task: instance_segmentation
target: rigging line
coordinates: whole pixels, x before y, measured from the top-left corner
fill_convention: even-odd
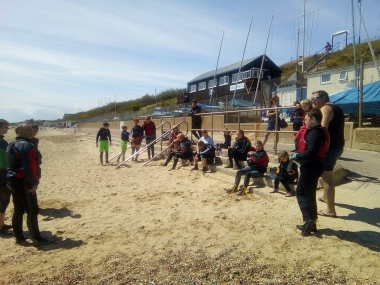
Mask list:
[[[273,20],[273,16],[272,14],[269,30],[265,47],[264,53],[263,55],[260,69],[257,83],[256,87],[255,96],[253,102],[255,104],[258,91],[258,88],[260,84],[260,82],[263,66],[266,55],[266,52],[269,38],[271,30]]]
[[[311,54],[311,50],[312,42],[313,35],[314,21],[314,12],[313,12],[311,28],[310,34],[309,47],[309,55]]]
[[[219,61],[220,55],[221,50],[224,36],[224,30],[223,32],[222,38],[221,42],[218,56],[217,61],[216,67],[215,69],[213,81],[211,91],[209,103],[211,106],[212,101],[214,85],[216,85],[215,83],[217,70],[218,68]]]
[[[233,103],[236,95],[237,85],[239,80],[240,74],[241,69],[244,57],[247,44],[247,43],[249,36],[253,20],[253,16],[251,19],[250,27],[249,25],[249,30],[248,32],[246,41],[243,53],[240,65],[236,80],[235,88],[234,93],[232,100],[232,105]]]

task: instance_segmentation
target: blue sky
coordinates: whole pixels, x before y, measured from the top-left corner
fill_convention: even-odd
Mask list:
[[[125,101],[171,88],[185,88],[188,81],[205,72],[215,69],[223,31],[224,37],[219,62],[219,67],[241,61],[251,18],[253,22],[244,58],[249,58],[264,53],[272,15],[273,21],[266,54],[278,65],[285,63],[296,57],[297,32],[300,28],[299,54],[302,55],[302,17],[304,5],[304,0],[275,0],[271,1],[247,0],[238,1],[192,0],[86,1],[0,0],[0,117],[14,122],[30,119],[61,119],[64,113],[73,113],[97,107],[100,100]],[[319,51],[336,31],[349,30],[352,39],[351,0],[306,0],[306,19],[305,56]],[[380,36],[380,0],[362,0],[362,13],[370,37]],[[356,39],[359,35],[359,16],[355,11]],[[362,28],[359,36],[365,40],[365,34]],[[357,0],[353,2],[357,12]],[[345,41],[343,36],[336,41]]]

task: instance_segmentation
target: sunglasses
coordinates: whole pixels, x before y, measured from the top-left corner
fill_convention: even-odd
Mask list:
[[[320,98],[323,98],[323,96],[319,96],[317,97],[313,97],[312,96],[311,101],[316,101]]]

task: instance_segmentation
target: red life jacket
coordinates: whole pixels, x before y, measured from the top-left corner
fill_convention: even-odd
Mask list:
[[[295,140],[297,147],[297,153],[302,153],[307,149],[308,145],[306,138],[307,134],[309,133],[311,129],[306,128],[306,126],[302,126],[296,135]],[[317,155],[318,157],[323,158],[325,157],[330,145],[330,136],[328,131],[324,126],[323,128],[322,126],[317,128],[323,131],[325,138],[323,142],[319,147]]]

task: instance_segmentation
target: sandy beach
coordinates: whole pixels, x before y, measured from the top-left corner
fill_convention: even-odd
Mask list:
[[[100,165],[94,136],[93,142],[86,141],[85,134],[73,134],[55,130],[41,130],[39,147],[43,156],[42,177],[38,191],[40,210],[39,222],[42,235],[57,240],[52,244],[40,248],[16,246],[14,236],[1,237],[0,260],[0,284],[379,284],[380,244],[380,184],[370,183],[348,182],[337,187],[336,195],[338,218],[320,217],[318,221],[318,233],[303,238],[295,225],[302,223],[301,216],[295,197],[287,198],[280,194],[269,195],[270,188],[262,188],[254,193],[240,198],[225,193],[224,189],[233,185],[233,178],[222,173],[211,173],[191,172],[189,167],[182,167],[174,171],[168,171],[169,167],[160,166],[161,161],[156,161],[142,167],[142,162],[129,162],[119,169],[115,169],[115,161],[105,166]],[[12,201],[6,212],[6,223],[11,223],[13,208]],[[119,147],[111,146],[110,156],[119,152]],[[11,129],[6,138],[9,143],[14,136]],[[147,159],[147,153],[138,157],[143,161]],[[323,203],[318,201],[318,208],[324,209]],[[25,222],[25,235],[29,237]]]

